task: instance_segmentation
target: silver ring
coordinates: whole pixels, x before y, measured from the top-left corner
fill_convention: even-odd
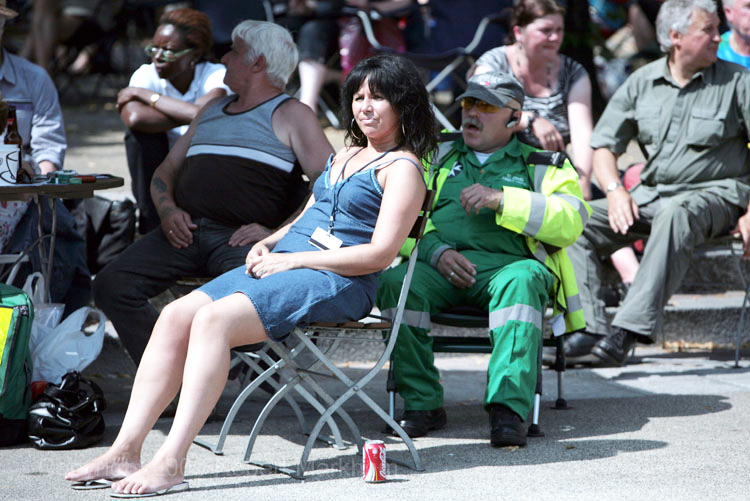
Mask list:
[[[264,273],[264,270],[261,269],[259,270],[255,273],[257,277],[261,277]]]
[[[449,275],[449,279],[453,278],[455,276],[455,272],[453,271],[451,271]]]

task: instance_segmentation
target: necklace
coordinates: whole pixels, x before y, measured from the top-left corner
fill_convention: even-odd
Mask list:
[[[524,88],[528,88],[527,82],[525,81],[524,74],[531,76],[530,66],[528,57],[525,53],[524,46],[517,42],[517,43],[513,45],[513,60],[519,75],[519,79],[524,86]],[[550,92],[554,91],[553,84],[553,79],[552,75],[553,69],[553,62],[546,62],[546,65],[543,86]],[[522,61],[526,63],[524,67]]]

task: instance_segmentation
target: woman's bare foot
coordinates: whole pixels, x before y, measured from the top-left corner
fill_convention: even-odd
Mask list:
[[[145,494],[163,490],[184,482],[184,459],[179,461],[173,458],[159,459],[155,458],[145,466],[134,473],[112,484],[112,489],[115,493],[134,494]]]
[[[140,458],[136,455],[129,454],[110,449],[106,453],[91,461],[85,465],[69,472],[65,475],[65,479],[71,481],[81,481],[101,479],[117,480],[125,477],[137,471],[140,467]]]

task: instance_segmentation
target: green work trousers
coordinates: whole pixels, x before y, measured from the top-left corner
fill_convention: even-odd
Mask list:
[[[405,402],[405,410],[431,410],[443,406],[443,391],[438,370],[435,366],[430,332],[430,314],[440,312],[455,305],[468,304],[481,306],[489,312],[490,338],[493,348],[489,363],[484,401],[485,407],[490,404],[503,404],[525,419],[532,406],[537,377],[538,352],[545,309],[555,280],[553,274],[542,264],[532,259],[493,253],[465,251],[461,253],[477,266],[476,285],[466,289],[456,288],[432,266],[418,260],[406,303],[403,321],[392,356],[397,390]],[[404,264],[385,272],[380,278],[377,303],[386,316],[395,309],[406,269]]]

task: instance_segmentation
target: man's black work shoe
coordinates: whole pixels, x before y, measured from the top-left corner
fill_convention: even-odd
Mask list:
[[[490,440],[492,445],[496,447],[515,446],[523,446],[527,444],[526,431],[522,423],[522,419],[514,412],[504,405],[496,404],[490,406]]]
[[[636,334],[626,330],[618,328],[613,336],[599,340],[591,352],[605,364],[611,366],[622,366],[625,362],[631,349],[636,342],[637,338]]]
[[[595,344],[605,336],[583,332],[578,332],[567,336],[564,342],[564,347],[565,363],[566,367],[571,367],[577,364],[590,364],[597,363],[599,359],[592,355],[591,351]],[[553,367],[556,361],[556,347],[544,347],[543,352],[543,364],[549,367]]]
[[[443,407],[428,411],[410,410],[405,411],[398,422],[408,436],[412,438],[421,437],[427,435],[428,431],[441,429],[447,424],[447,416]]]
[[[585,332],[577,332],[569,336],[564,342],[564,349],[566,364],[568,366],[580,363],[592,362],[594,359],[591,355],[593,347],[597,344],[597,342],[603,339],[603,336],[592,334]]]

